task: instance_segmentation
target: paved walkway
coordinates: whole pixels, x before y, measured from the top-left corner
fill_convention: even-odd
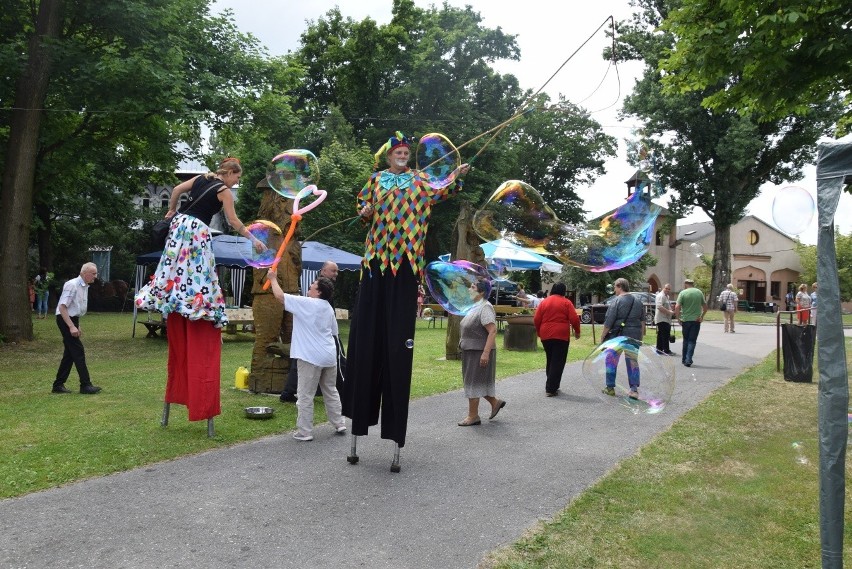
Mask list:
[[[459,391],[412,401],[407,444],[402,451],[401,473],[389,473],[393,444],[378,437],[378,430],[359,440],[359,465],[347,464],[350,437],[336,437],[328,424],[317,426],[313,443],[300,443],[285,434],[0,502],[0,567],[163,568],[297,567],[302,568],[474,568],[490,550],[513,542],[539,520],[550,518],[570,501],[724,383],[766,356],[775,346],[775,327],[739,325],[736,335],[723,334],[721,323],[703,325],[692,369],[677,364],[678,381],[673,400],[662,414],[636,416],[603,401],[581,376],[579,362],[566,367],[562,396],[545,399],[543,371],[529,373],[498,382],[498,396],[509,402],[495,421],[467,429],[455,426],[466,412],[466,401]],[[680,353],[680,337],[673,348]]]

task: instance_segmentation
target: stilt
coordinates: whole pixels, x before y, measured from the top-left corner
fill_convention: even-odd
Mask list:
[[[392,464],[390,468],[391,472],[396,473],[400,472],[401,468],[400,463],[399,465],[400,459],[400,448],[398,443],[395,443],[395,450]]]
[[[165,402],[164,405],[161,421],[161,426],[165,428],[168,424],[170,407],[170,402]]]
[[[348,462],[353,465],[358,463],[359,459],[357,452],[357,436],[353,434],[351,436],[351,447],[350,454],[347,458]]]
[[[214,427],[214,420],[212,417],[207,419],[207,430],[208,438],[212,438],[215,436]]]

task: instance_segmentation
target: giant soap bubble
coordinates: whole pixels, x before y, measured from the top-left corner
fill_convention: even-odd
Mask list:
[[[457,315],[464,315],[481,302],[486,302],[491,290],[491,283],[487,270],[481,266],[465,260],[459,260],[451,262],[437,261],[428,264],[424,270],[427,285],[434,300],[450,313]],[[478,282],[484,282],[486,285],[482,300],[474,300],[475,293],[471,289],[471,285]]]
[[[460,154],[453,144],[443,135],[436,133],[430,133],[421,137],[418,143],[416,151],[416,167],[424,175],[423,179],[426,184],[435,189],[439,189],[449,186],[457,177],[460,164]]]
[[[628,337],[620,336],[606,341],[595,348],[583,363],[583,375],[598,395],[607,402],[620,405],[636,414],[653,414],[661,412],[671,400],[675,385],[675,358],[658,352],[655,348]],[[607,372],[615,375],[614,395],[604,394]],[[632,398],[630,382],[631,375],[638,384],[638,396]]]
[[[293,200],[299,192],[308,185],[316,185],[319,181],[319,162],[315,155],[308,150],[300,149],[291,149],[279,154],[272,159],[267,167],[267,174],[266,178],[272,188],[283,197]]]
[[[798,235],[804,232],[809,226],[814,216],[815,206],[813,198],[807,190],[798,186],[788,186],[778,191],[773,200],[772,207],[772,215],[775,225],[782,231],[791,235]]]
[[[503,238],[518,246],[529,248],[546,254],[544,247],[560,229],[561,223],[552,209],[547,205],[538,191],[530,185],[519,180],[508,180],[500,185],[492,194],[486,204],[475,213],[473,223],[474,231],[485,241]]]
[[[638,189],[630,197],[627,202],[602,219],[597,225],[593,222],[582,228],[567,226],[546,245],[547,251],[564,263],[579,267],[590,272],[602,272],[623,268],[634,263],[647,253],[652,241],[655,224],[661,208],[651,202],[649,197]]]

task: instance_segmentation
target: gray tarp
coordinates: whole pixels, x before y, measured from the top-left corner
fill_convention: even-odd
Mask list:
[[[848,384],[845,347],[840,305],[838,273],[835,249],[834,218],[846,176],[852,175],[852,143],[832,142],[819,145],[817,172],[818,219],[817,278],[819,293],[817,308],[817,330],[819,373],[818,409],[820,460],[820,524],[823,568],[839,569],[843,567],[844,509],[845,491],[845,465],[848,431]]]

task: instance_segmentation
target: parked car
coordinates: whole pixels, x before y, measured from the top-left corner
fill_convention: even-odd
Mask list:
[[[618,295],[614,295],[601,302],[592,304],[586,304],[581,307],[581,322],[587,324],[592,322],[593,315],[596,324],[603,324],[608,306],[616,299]],[[634,295],[637,299],[643,302],[645,310],[645,323],[650,326],[654,324],[655,300],[655,295],[647,292],[629,292],[628,294]]]
[[[492,304],[508,305],[515,306],[515,295],[518,290],[518,286],[515,282],[507,280],[496,280],[492,282],[492,288],[489,300]]]

